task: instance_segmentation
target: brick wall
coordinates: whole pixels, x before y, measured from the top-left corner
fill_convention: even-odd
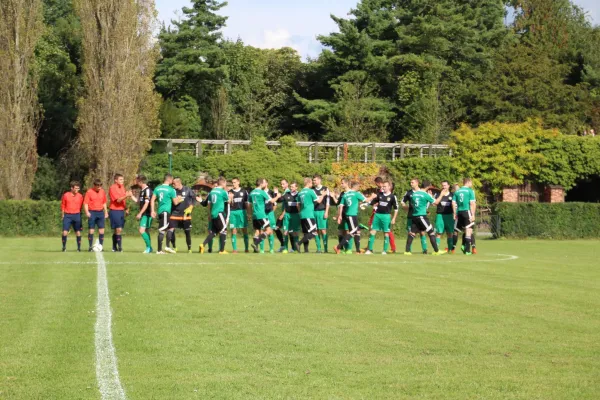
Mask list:
[[[509,188],[504,188],[502,194],[502,201],[505,202],[517,203],[519,199],[519,189],[515,187],[511,187]]]
[[[550,185],[545,188],[544,195],[544,202],[555,203],[563,203],[565,200],[565,192],[563,187],[561,186]]]

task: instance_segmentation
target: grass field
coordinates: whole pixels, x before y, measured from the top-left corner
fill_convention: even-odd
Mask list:
[[[477,256],[325,255],[215,255],[211,254],[143,255],[137,252],[142,239],[126,237],[124,254],[103,253],[112,309],[112,332],[121,383],[128,399],[384,399],[407,398],[432,399],[600,399],[600,241],[559,242],[541,241],[479,241]],[[60,239],[1,239],[0,246],[0,399],[101,399],[97,381],[95,339],[98,264],[95,253],[58,252]]]

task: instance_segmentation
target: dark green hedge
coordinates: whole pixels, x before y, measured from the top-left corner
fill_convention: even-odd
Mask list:
[[[494,208],[494,214],[498,215],[501,220],[499,236],[524,238],[528,237],[554,239],[600,238],[600,204],[586,203],[498,203]]]
[[[25,201],[6,200],[0,202],[0,236],[59,236],[62,229],[60,205],[59,201],[35,201],[31,200]],[[206,233],[208,223],[206,209],[198,205],[193,214],[193,235],[202,235]],[[138,209],[134,206],[132,210],[132,214],[127,217],[124,233],[128,235],[137,235],[138,224],[135,218]],[[394,232],[404,235],[405,231],[405,215],[401,209]],[[367,224],[371,213],[371,209],[361,212],[360,219],[361,223]],[[331,216],[329,222],[329,232],[337,231],[337,224]],[[83,222],[84,232],[87,228],[87,218],[83,214]],[[332,217],[337,211],[333,206],[330,212]],[[434,221],[434,213],[430,218]],[[109,228],[109,221],[105,227]]]

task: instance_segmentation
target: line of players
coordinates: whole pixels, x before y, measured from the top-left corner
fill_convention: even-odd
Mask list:
[[[269,252],[274,253],[274,233],[280,242],[279,252],[300,251],[300,244],[307,253],[309,241],[315,239],[318,253],[328,252],[327,223],[330,205],[338,205],[338,243],[334,252],[352,253],[350,241],[354,242],[357,252],[361,252],[360,243],[360,227],[370,229],[369,243],[364,253],[372,254],[377,231],[384,234],[383,254],[387,254],[390,244],[392,252],[396,251],[394,238],[391,228],[395,224],[398,212],[398,200],[392,192],[392,184],[377,177],[378,191],[367,198],[358,191],[359,183],[342,179],[341,193],[331,192],[321,184],[321,176],[304,179],[304,188],[299,191],[296,182],[281,181],[282,194],[276,188],[271,192],[265,179],[258,179],[256,189],[249,193],[240,187],[239,179],[232,179],[233,190],[226,192],[227,181],[222,177],[204,201],[178,179],[167,174],[163,184],[151,191],[144,176],[139,176],[136,180],[141,189],[139,198],[124,189],[122,175],[117,174],[110,190],[110,211],[107,211],[106,198],[100,181],[96,180],[83,200],[80,195],[78,182],[72,182],[70,191],[63,196],[63,252],[66,247],[66,239],[70,226],[74,225],[79,251],[81,225],[80,212],[82,202],[89,221],[89,239],[91,252],[95,225],[99,228],[99,244],[104,244],[104,219],[110,217],[113,234],[113,251],[122,251],[121,230],[124,224],[127,197],[139,203],[139,230],[146,245],[145,253],[153,252],[148,231],[154,218],[159,223],[158,254],[176,253],[175,228],[184,229],[188,251],[191,252],[191,216],[195,203],[210,208],[209,234],[200,247],[200,253],[204,253],[206,246],[211,252],[213,239],[219,237],[219,253],[224,254],[228,227],[231,231],[233,252],[237,254],[237,233],[243,233],[245,251],[249,252],[248,216],[251,217],[254,233],[252,245],[253,251],[264,253],[264,241],[269,241]],[[469,178],[465,180],[465,185],[451,193],[449,182],[442,182],[442,190],[436,199],[419,187],[419,181],[413,178],[410,190],[404,195],[401,205],[408,211],[407,226],[409,233],[404,254],[409,255],[414,238],[420,233],[423,252],[427,254],[426,237],[429,236],[435,255],[441,254],[439,247],[442,232],[448,236],[447,251],[454,252],[459,232],[463,231],[463,253],[468,254],[475,253],[474,237],[472,233],[475,211],[475,198]],[[368,228],[358,223],[359,209],[364,209],[368,204],[374,207]],[[426,209],[432,204],[437,206],[436,229],[429,223]],[[274,210],[279,202],[283,210],[277,219]],[[163,245],[165,234],[168,240],[163,251]]]

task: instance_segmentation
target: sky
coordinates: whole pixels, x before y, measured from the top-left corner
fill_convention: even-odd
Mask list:
[[[304,0],[300,1],[286,0],[228,0],[228,5],[219,13],[229,17],[226,27],[223,32],[225,37],[234,40],[241,38],[245,44],[261,48],[272,48],[291,47],[297,50],[304,59],[317,56],[321,50],[320,44],[316,37],[321,34],[327,34],[338,30],[336,25],[330,18],[331,14],[340,17],[346,17],[349,11],[356,6],[359,0]],[[155,0],[159,15],[159,20],[168,23],[172,19],[177,19],[177,11],[190,4],[190,0]],[[600,0],[575,0],[575,2],[586,10],[595,24],[600,24]]]

